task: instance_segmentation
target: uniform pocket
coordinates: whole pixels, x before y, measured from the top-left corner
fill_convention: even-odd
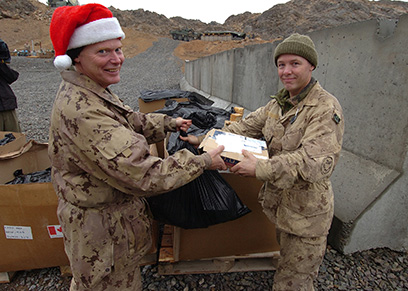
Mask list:
[[[296,129],[298,130],[288,132],[282,139],[281,141],[282,145],[282,150],[285,151],[293,151],[299,148],[300,147],[303,135],[303,131],[300,129]]]
[[[98,142],[95,146],[104,157],[109,160],[114,158],[128,148],[134,143],[132,136],[129,131],[125,128],[121,129],[117,128],[117,129],[110,131],[102,136]]]
[[[270,148],[271,148],[278,151],[282,150],[281,139],[284,135],[285,130],[284,126],[275,119],[268,119],[262,131],[266,141]]]
[[[331,189],[322,185],[310,184],[306,183],[303,189],[300,185],[295,185],[295,187],[285,192],[282,198],[282,204],[289,209],[294,212],[306,217],[313,216],[321,214],[326,213],[332,208],[333,198]],[[304,189],[307,187],[309,189]]]
[[[136,257],[136,259],[143,257],[151,247],[152,243],[151,236],[151,221],[146,213],[142,213],[138,215],[129,214],[124,217],[125,222],[125,226],[128,244],[128,253],[130,257]]]
[[[111,222],[114,227],[114,231],[112,235],[115,242],[114,249],[114,257],[115,265],[124,266],[131,262],[135,263],[146,254],[151,247],[152,243],[151,232],[151,222],[149,218],[144,204],[142,200],[135,198],[135,199],[116,206],[115,207],[113,215],[111,216],[114,220]]]

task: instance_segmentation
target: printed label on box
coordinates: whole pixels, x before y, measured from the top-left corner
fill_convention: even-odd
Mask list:
[[[47,227],[50,238],[62,238],[63,236],[62,229],[60,225],[51,225],[47,226]]]
[[[213,135],[213,137],[218,145],[224,145],[225,149],[223,150],[229,152],[237,153],[241,154],[242,150],[244,149],[254,153],[261,154],[263,150],[267,149],[265,141],[251,138],[221,131],[216,130]]]
[[[31,227],[19,226],[14,226],[4,225],[5,235],[6,235],[6,239],[16,239],[29,240],[33,240],[32,232]]]

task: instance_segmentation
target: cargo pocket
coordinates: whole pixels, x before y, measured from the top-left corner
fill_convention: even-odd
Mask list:
[[[104,157],[109,160],[114,158],[121,153],[130,147],[135,142],[127,129],[123,128],[124,129],[116,129],[109,132],[104,135],[95,146]]]
[[[300,129],[295,130],[297,131],[292,131],[287,133],[282,139],[281,141],[282,145],[282,150],[287,151],[293,151],[299,148],[300,147],[303,135],[303,131]]]
[[[128,244],[128,254],[130,258],[137,260],[144,256],[148,251],[151,247],[152,243],[151,232],[151,222],[144,210],[144,213],[134,214],[128,214],[123,216],[125,228]]]

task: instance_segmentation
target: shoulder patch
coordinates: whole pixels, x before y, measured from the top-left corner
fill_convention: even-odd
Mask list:
[[[324,175],[328,174],[332,169],[333,167],[334,162],[332,157],[328,157],[323,160],[321,168],[321,173]]]

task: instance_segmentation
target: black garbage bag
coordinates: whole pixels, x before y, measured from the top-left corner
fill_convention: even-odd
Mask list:
[[[155,113],[162,113],[175,118],[180,117],[192,120],[192,124],[187,132],[187,134],[199,136],[200,135],[205,135],[210,129],[215,128],[219,129],[223,127],[226,120],[229,120],[230,114],[231,113],[221,108],[211,106],[194,101],[191,100],[187,102],[177,102],[173,100],[169,100],[165,102],[165,107],[159,110],[155,111]],[[170,155],[172,154],[181,148],[181,142],[178,131],[169,135],[167,146],[167,150]]]
[[[6,144],[11,142],[16,139],[15,136],[11,133],[7,133],[9,134],[5,134],[4,138],[0,139],[0,146],[6,145]]]
[[[10,184],[14,185],[17,184],[38,183],[42,183],[51,182],[51,168],[47,168],[46,170],[40,171],[33,172],[33,173],[26,174],[25,175],[21,169],[16,170],[13,174],[15,178],[12,180],[6,183],[6,184]]]
[[[172,98],[186,98],[190,101],[191,101],[206,105],[212,105],[214,102],[195,92],[178,90],[176,89],[168,89],[164,90],[147,90],[141,91],[141,95],[138,97],[140,98],[145,102],[150,102],[163,99],[168,100]]]
[[[213,225],[237,219],[252,211],[243,204],[235,191],[222,177],[218,171],[206,170],[201,176],[189,183],[179,188],[167,193],[156,196],[150,197],[147,200],[154,218],[159,222],[176,226],[186,229],[203,228]],[[198,154],[196,149],[187,142],[182,141],[181,147],[186,148],[196,154]]]

